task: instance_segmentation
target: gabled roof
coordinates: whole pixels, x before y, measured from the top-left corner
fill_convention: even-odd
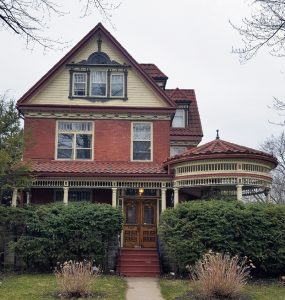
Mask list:
[[[96,34],[100,32],[107,37],[112,44],[120,53],[126,57],[132,67],[136,69],[143,79],[147,81],[151,86],[161,97],[170,107],[175,107],[173,102],[163,91],[156,83],[151,77],[146,74],[141,66],[127,51],[111,34],[101,23],[99,23],[84,37],[56,64],[52,68],[32,87],[18,100],[17,105],[19,107],[26,104],[24,103],[40,89],[43,84],[63,66],[69,61],[74,54],[78,51]]]
[[[168,79],[168,78],[155,64],[145,63],[141,63],[140,65],[142,68],[148,75],[149,76],[154,79]]]
[[[191,140],[196,141],[198,136],[199,143],[203,134],[200,117],[196,99],[195,92],[193,89],[181,89],[177,88],[175,89],[166,89],[165,92],[174,102],[179,103],[185,101],[190,102],[189,113],[189,126],[186,128],[171,128],[170,135],[174,137],[175,135],[175,140],[183,140],[187,138],[188,141],[190,136],[192,136]]]
[[[216,138],[216,139],[203,145],[193,148],[189,149],[182,153],[169,158],[166,162],[170,163],[174,162],[189,160],[187,161],[192,161],[204,159],[227,158],[253,158],[269,162],[273,164],[276,167],[278,163],[275,157],[268,153],[232,143]]]
[[[31,160],[30,165],[31,171],[37,175],[54,176],[60,175],[81,176],[140,176],[147,175],[148,177],[152,175],[157,176],[167,176],[167,171],[163,167],[161,163],[147,162],[146,163],[140,162],[117,162],[115,161],[111,162],[83,161],[79,161],[39,160]]]

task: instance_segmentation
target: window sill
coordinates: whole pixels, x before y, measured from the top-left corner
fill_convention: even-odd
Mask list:
[[[94,101],[101,101],[103,102],[113,100],[121,100],[125,101],[129,99],[126,97],[104,97],[106,96],[101,97],[97,97],[83,96],[69,96],[68,98],[72,100],[75,99],[82,99]]]

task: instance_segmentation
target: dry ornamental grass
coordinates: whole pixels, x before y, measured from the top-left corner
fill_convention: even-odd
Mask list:
[[[216,253],[210,252],[204,255],[202,259],[197,262],[194,267],[188,267],[193,281],[193,289],[198,298],[205,299],[240,299],[244,285],[246,284],[249,277],[250,269],[247,258],[242,259],[237,256],[231,257],[226,254]]]
[[[59,292],[58,296],[62,298],[81,298],[79,297],[85,298],[92,297],[91,286],[95,279],[97,275],[93,271],[93,267],[91,262],[85,261],[81,262],[69,261],[58,267],[55,272],[56,279]]]

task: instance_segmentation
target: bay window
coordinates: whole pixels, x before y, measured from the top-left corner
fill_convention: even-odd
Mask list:
[[[113,98],[127,100],[127,79],[128,71],[125,69],[121,70],[107,69],[109,68],[104,69],[102,68],[98,69],[94,68],[82,68],[78,71],[71,69],[70,72],[70,83],[69,98],[84,98],[88,99],[93,98]]]
[[[132,160],[145,161],[151,161],[152,159],[152,124],[149,122],[133,122],[132,125]]]
[[[89,122],[83,121],[84,122],[68,121],[58,121],[57,126],[57,159],[76,160],[88,160],[92,159],[93,131],[93,122]]]

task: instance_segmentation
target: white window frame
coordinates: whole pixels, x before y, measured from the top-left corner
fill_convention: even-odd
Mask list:
[[[123,98],[125,95],[125,77],[124,73],[118,72],[119,73],[112,72],[110,75],[110,98]],[[123,78],[123,89],[122,96],[120,96],[116,95],[112,96],[112,76],[115,75],[121,75]]]
[[[87,85],[88,77],[86,72],[75,72],[73,73],[72,84],[72,95],[75,97],[86,97],[87,95]],[[75,75],[79,75],[77,74],[84,75],[85,77],[85,91],[84,95],[75,95]]]
[[[131,122],[131,161],[134,162],[152,162],[153,160],[153,123],[151,122],[142,122],[136,121],[138,122]],[[133,140],[133,130],[134,124],[150,124],[150,131],[151,135],[150,144],[151,149],[150,154],[150,160],[139,160],[133,159]]]
[[[175,114],[176,116],[176,114],[178,111],[182,111],[183,113],[183,126],[173,126],[173,123],[175,116],[174,117],[172,121],[172,128],[185,128],[186,126],[186,116],[185,109],[179,108],[177,108]]]
[[[92,70],[91,68],[90,73],[90,81],[89,96],[95,98],[105,98],[107,97],[108,89],[108,81],[107,70],[98,69],[94,69]],[[96,73],[94,72],[104,72],[105,74],[106,84],[105,95],[93,95],[92,92],[92,73]]]
[[[56,128],[55,147],[55,160],[66,161],[90,161],[94,160],[94,143],[95,145],[94,136],[95,126],[94,121],[90,120],[57,120],[56,124]],[[91,152],[91,158],[89,159],[76,159],[76,134],[88,134],[92,135]],[[73,144],[71,149],[74,149],[73,153],[72,158],[58,158],[58,151],[57,153],[58,147],[58,137],[59,133],[67,133],[74,134],[75,138],[73,140]],[[91,131],[59,131],[58,128],[60,122],[64,122],[81,123],[87,122],[92,123],[92,127]]]

